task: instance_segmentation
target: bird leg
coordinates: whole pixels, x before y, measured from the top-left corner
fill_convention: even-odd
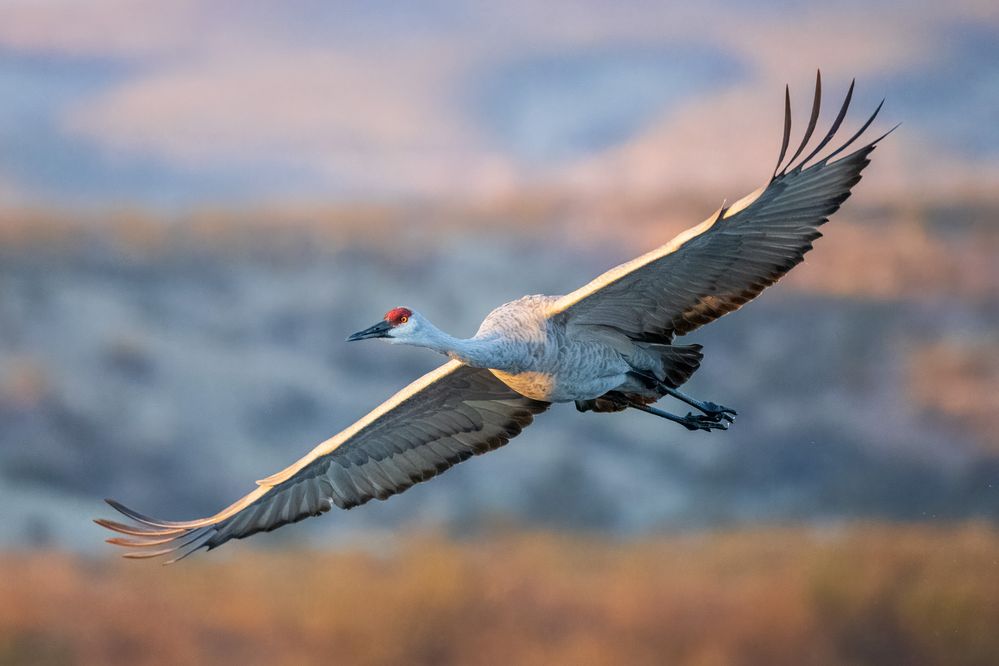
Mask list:
[[[702,412],[707,417],[717,422],[723,420],[729,423],[734,422],[734,418],[737,414],[736,410],[708,401],[701,401],[687,395],[675,389],[662,385],[661,388],[666,394],[671,396],[688,404]]]
[[[628,401],[628,406],[680,424],[692,431],[699,430],[710,431],[714,429],[726,430],[731,419],[727,422],[724,420],[707,415],[697,415],[689,413],[685,416],[680,416],[637,402]]]

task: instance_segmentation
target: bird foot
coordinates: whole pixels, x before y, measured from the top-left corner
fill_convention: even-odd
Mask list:
[[[733,424],[734,418],[737,414],[736,410],[708,401],[702,403],[700,406],[706,417],[717,422],[723,420]]]
[[[731,417],[725,420],[724,415],[714,416],[689,413],[679,422],[690,431],[700,430],[709,431],[717,429],[720,430],[727,430],[729,425],[732,421]]]

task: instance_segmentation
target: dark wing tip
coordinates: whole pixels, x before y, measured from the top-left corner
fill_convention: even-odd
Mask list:
[[[812,136],[816,127],[820,111],[821,103],[821,72],[817,69],[815,89],[812,108],[808,125],[799,146],[780,173],[783,175],[791,166],[806,147]]]
[[[892,133],[902,125],[902,122],[899,122],[881,135],[872,141],[871,141],[869,145],[874,146],[878,144],[882,140]]]
[[[774,180],[781,178],[790,171],[795,172],[802,170],[834,137],[840,128],[844,120],[854,93],[856,78],[852,79],[841,107],[832,125],[826,135],[812,151],[795,166],[793,166],[798,156],[806,147],[811,137],[818,119],[821,96],[821,73],[818,69],[816,77],[816,89],[811,116],[801,144],[781,170],[781,166],[789,141],[790,124],[789,87],[785,86],[785,123],[780,160],[773,176]],[[883,98],[861,128],[844,143],[831,153],[820,160],[817,164],[827,164],[861,137],[878,116],[886,100]],[[865,148],[874,146],[898,128],[899,123],[877,138],[867,144]]]
[[[784,159],[789,144],[791,127],[791,112],[789,86],[787,83],[785,86],[785,113],[783,135],[782,143],[779,156],[774,171],[775,178]]]
[[[864,133],[877,117],[881,110],[887,98],[883,98],[869,118],[855,134],[841,146],[829,155],[822,159],[820,163],[829,163],[834,157],[842,152],[851,145]],[[894,130],[894,128],[887,133],[870,144],[872,145],[882,139],[889,133]]]
[[[795,169],[800,170],[813,158],[834,138],[847,114],[852,98],[854,92],[856,79],[854,77],[851,82],[846,95],[839,111],[834,121],[826,135],[809,155],[802,159]]]
[[[104,501],[110,506],[123,515],[137,522],[150,527],[160,529],[181,529],[189,527],[189,525],[172,521],[156,519],[129,508],[116,500],[108,498]]]
[[[127,549],[122,555],[125,559],[148,559],[179,552],[178,556],[164,563],[169,564],[180,560],[207,545],[211,538],[217,531],[214,526],[195,527],[172,525],[165,521],[156,521],[126,507],[116,500],[108,498],[104,501],[110,506],[130,519],[134,523],[128,524],[104,518],[96,518],[92,521],[99,526],[127,537],[116,536],[105,539],[106,543]],[[151,550],[155,546],[163,546],[162,548]]]

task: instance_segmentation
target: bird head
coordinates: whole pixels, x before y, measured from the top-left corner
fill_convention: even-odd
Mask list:
[[[348,337],[346,341],[355,341],[367,339],[383,338],[392,343],[400,343],[413,342],[419,338],[424,328],[424,319],[417,313],[407,307],[396,307],[386,313],[381,321]]]

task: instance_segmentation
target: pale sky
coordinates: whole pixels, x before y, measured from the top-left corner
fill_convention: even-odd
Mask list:
[[[157,208],[268,203],[492,197],[533,189],[562,188],[588,195],[657,196],[689,191],[736,197],[765,179],[779,145],[784,82],[790,83],[801,128],[807,118],[814,70],[823,68],[828,123],[853,76],[858,80],[853,127],[886,95],[883,128],[903,121],[903,128],[883,150],[880,187],[895,194],[999,183],[999,11],[992,1],[918,2],[779,3],[769,7],[734,0],[699,3],[625,2],[393,2],[339,3],[312,1],[273,3],[95,0],[0,0],[0,205],[98,206],[127,204]]]

